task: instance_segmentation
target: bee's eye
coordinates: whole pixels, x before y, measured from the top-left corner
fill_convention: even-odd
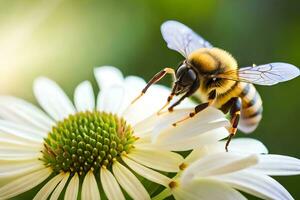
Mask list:
[[[187,70],[188,72],[188,68],[184,65],[182,65],[177,69],[176,73],[176,77],[178,78],[182,76]]]
[[[189,70],[185,72],[181,78],[181,84],[186,86],[189,85],[193,84],[193,83],[197,78],[197,77],[194,71],[190,69]]]

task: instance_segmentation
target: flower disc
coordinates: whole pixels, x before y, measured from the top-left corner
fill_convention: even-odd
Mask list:
[[[119,159],[122,152],[128,153],[136,139],[133,135],[133,131],[130,125],[128,125],[124,119],[120,118],[116,115],[108,113],[96,111],[93,112],[88,111],[84,112],[80,112],[70,116],[62,121],[58,122],[56,126],[52,127],[52,130],[44,140],[43,158],[42,159],[46,165],[52,167],[53,170],[58,173],[62,171],[76,172],[80,175],[87,173],[90,169],[95,170],[103,166],[109,167],[114,159]]]

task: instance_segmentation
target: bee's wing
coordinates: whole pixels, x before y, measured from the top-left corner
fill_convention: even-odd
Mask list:
[[[261,65],[241,68],[234,74],[238,74],[238,79],[232,78],[230,78],[235,76],[232,76],[233,71],[226,72],[222,75],[218,76],[221,78],[251,83],[261,85],[273,85],[278,83],[281,82],[287,81],[297,77],[300,73],[298,68],[293,65],[286,63],[281,63],[277,62],[279,63],[272,63]]]
[[[181,23],[176,21],[165,21],[161,26],[161,32],[164,39],[167,43],[168,48],[169,48],[176,51],[180,53],[185,57],[186,57],[192,52],[197,49],[202,48],[210,48],[213,46],[212,45],[201,37],[188,27]]]

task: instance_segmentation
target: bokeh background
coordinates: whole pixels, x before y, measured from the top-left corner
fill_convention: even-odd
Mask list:
[[[69,96],[73,97],[73,90],[77,84],[86,79],[92,81],[97,91],[93,73],[93,67],[104,65],[111,65],[119,67],[126,75],[138,75],[148,80],[160,69],[167,66],[176,66],[182,58],[179,54],[167,48],[161,36],[159,28],[161,23],[169,19],[179,20],[191,27],[214,45],[226,49],[234,55],[241,66],[279,61],[288,62],[300,67],[300,1],[265,0],[239,1],[228,0],[186,1],[177,0],[151,1],[121,1],[113,0],[109,1],[33,0],[16,0],[6,1],[2,0],[0,4],[0,94],[18,96],[35,103],[32,92],[32,83],[35,78],[42,75],[54,79],[66,90]],[[257,87],[264,101],[264,117],[258,129],[249,136],[263,141],[272,153],[284,154],[300,158],[299,140],[300,136],[299,126],[300,98],[300,77],[298,79],[271,87]],[[295,199],[300,199],[300,191],[299,186],[300,176],[276,178],[291,192]],[[171,78],[167,78],[162,84],[170,85]],[[238,136],[244,136],[241,132]]]

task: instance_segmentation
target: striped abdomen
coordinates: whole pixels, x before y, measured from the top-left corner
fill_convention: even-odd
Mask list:
[[[234,97],[240,97],[242,101],[241,115],[238,127],[242,132],[248,133],[254,131],[258,125],[262,117],[262,101],[258,93],[253,85],[248,83],[240,82],[235,82],[230,88],[225,90],[221,90],[218,94],[217,98],[213,105],[214,106],[219,109],[226,113],[229,111],[232,104],[230,100]],[[207,99],[204,99],[204,103],[205,101]]]
[[[239,87],[241,92],[239,95],[240,98],[241,96],[242,102],[241,116],[238,128],[242,131],[246,133],[248,133],[254,131],[262,118],[262,111],[263,111],[261,98],[259,94],[255,88],[253,84],[239,82]]]

